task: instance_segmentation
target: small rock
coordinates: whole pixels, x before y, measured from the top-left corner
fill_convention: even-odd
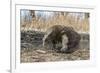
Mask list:
[[[46,51],[40,50],[36,50],[36,52],[44,54],[46,53]]]

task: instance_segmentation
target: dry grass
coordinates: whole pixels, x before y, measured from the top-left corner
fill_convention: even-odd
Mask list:
[[[76,31],[83,32],[89,32],[89,19],[88,18],[84,19],[79,20],[81,19],[77,18],[74,18],[76,17],[69,15],[71,16],[65,16],[61,15],[57,16],[56,15],[51,19],[46,20],[46,21],[40,18],[41,19],[37,18],[33,18],[32,21],[33,22],[28,23],[30,22],[24,22],[24,24],[21,24],[21,30],[33,30],[38,29],[36,30],[44,31],[48,28],[54,25],[59,25],[57,24],[62,25],[69,26],[73,27]]]

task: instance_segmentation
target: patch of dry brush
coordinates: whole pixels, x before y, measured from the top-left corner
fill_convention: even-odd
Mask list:
[[[21,24],[21,30],[33,30],[38,29],[36,30],[44,31],[48,28],[54,25],[58,25],[71,26],[77,31],[82,32],[89,32],[89,18],[82,19],[76,18],[75,17],[70,15],[68,16],[58,15],[60,16],[55,15],[55,16],[51,18],[53,19],[44,20],[40,18],[33,18],[31,22],[30,23],[28,22],[23,23],[25,24]]]

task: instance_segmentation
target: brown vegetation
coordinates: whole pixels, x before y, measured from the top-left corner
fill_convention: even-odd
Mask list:
[[[36,18],[34,17],[30,23],[28,22],[27,21],[22,24],[21,25],[21,30],[32,30],[37,29],[41,31],[44,31],[48,28],[54,25],[61,25],[70,26],[74,28],[76,30],[80,32],[89,32],[89,18],[80,19],[80,17],[75,18],[74,16],[70,15],[65,16],[58,14],[60,15],[55,15],[51,18],[53,19],[50,19],[46,20],[46,21],[41,18]]]

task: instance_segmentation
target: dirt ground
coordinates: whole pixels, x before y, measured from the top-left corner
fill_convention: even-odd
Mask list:
[[[44,35],[42,32],[38,32],[29,31],[25,32],[21,32],[21,48],[20,57],[21,63],[29,63],[40,62],[44,62],[59,61],[70,61],[74,60],[72,61],[77,60],[88,60],[90,56],[89,43],[89,36],[84,35],[86,36],[84,38],[83,34],[81,34],[83,39],[80,43],[80,45],[81,47],[74,52],[72,53],[63,53],[59,52],[56,50],[52,50],[49,48],[47,49],[42,46],[42,39]]]
[[[24,48],[27,50],[22,50],[21,53],[21,62],[23,63],[36,62],[44,62],[57,61],[64,61],[77,60],[88,60],[89,58],[89,49],[79,49],[76,51],[70,54],[64,53],[59,53],[53,50],[43,49],[39,50],[41,49],[36,50],[35,48],[35,50],[31,49],[31,50]]]

